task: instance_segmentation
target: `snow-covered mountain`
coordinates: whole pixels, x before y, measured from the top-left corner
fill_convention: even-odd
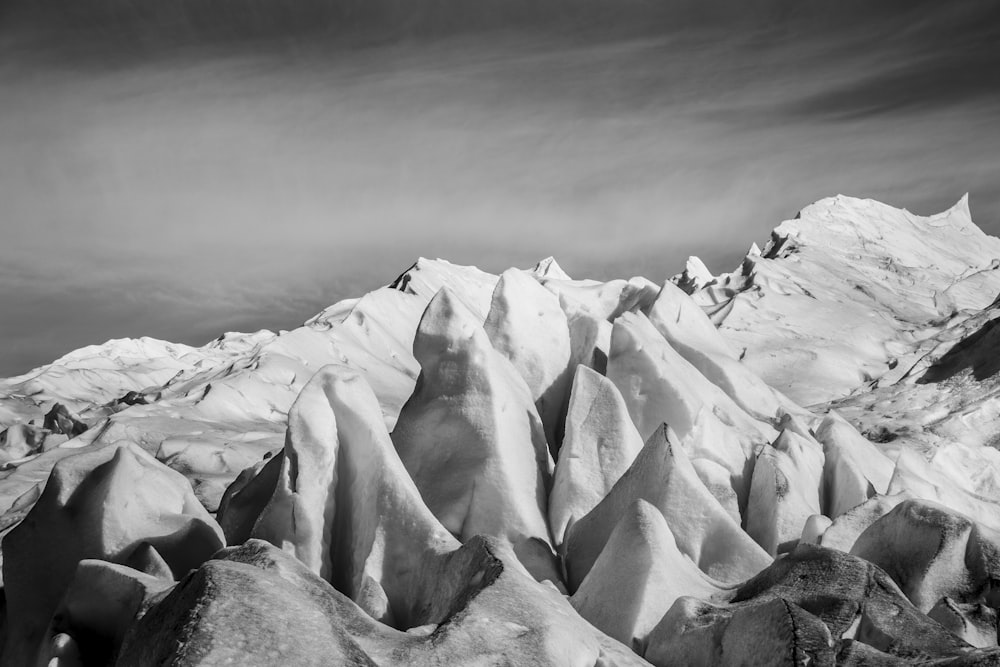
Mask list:
[[[713,275],[696,257],[673,279],[573,280],[551,259],[497,276],[439,260],[419,260],[387,287],[332,306],[292,331],[224,335],[200,349],[146,338],[83,348],[21,376],[0,381],[0,502],[4,582],[3,665],[408,664],[996,664],[1000,567],[1000,364],[995,359],[1000,242],[972,224],[966,198],[941,215],[922,217],[875,202],[839,196],[818,202],[776,228],[763,248],[753,247],[735,272]]]

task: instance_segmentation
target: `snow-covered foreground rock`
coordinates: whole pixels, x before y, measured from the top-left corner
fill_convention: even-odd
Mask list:
[[[697,257],[674,279],[573,280],[552,260],[497,276],[438,260],[420,260],[386,288],[332,306],[293,331],[227,334],[200,349],[140,338],[84,348],[22,376],[0,381],[0,525],[4,581],[0,645],[2,665],[481,665],[1000,664],[997,641],[1000,569],[1000,367],[996,353],[1000,284],[1000,240],[984,235],[971,221],[965,199],[944,214],[923,218],[875,202],[839,197],[820,201],[778,227],[763,249],[753,248],[736,271],[714,277]]]

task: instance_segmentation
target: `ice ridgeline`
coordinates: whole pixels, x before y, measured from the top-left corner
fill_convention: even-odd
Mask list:
[[[473,268],[422,259],[390,286],[331,307],[292,332],[226,335],[201,349],[140,338],[81,349],[29,374],[0,382],[3,472],[0,487],[4,590],[3,665],[472,665],[999,664],[996,611],[1000,601],[1000,364],[996,356],[1000,244],[972,224],[965,200],[941,215],[923,218],[873,202],[839,197],[818,202],[783,224],[732,273],[714,276],[697,260],[663,286],[642,278],[605,282],[570,280],[553,261],[493,276]]]

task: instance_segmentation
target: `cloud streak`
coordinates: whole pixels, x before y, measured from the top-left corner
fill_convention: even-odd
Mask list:
[[[391,3],[380,3],[357,33],[409,36],[358,43],[318,41],[284,27],[264,41],[254,31],[229,39],[149,18],[114,23],[119,33],[136,35],[160,25],[158,48],[113,50],[93,44],[93,30],[62,10],[53,24],[22,17],[20,39],[5,38],[12,58],[0,72],[0,86],[11,93],[0,108],[0,281],[0,308],[4,313],[0,374],[20,372],[78,346],[120,336],[145,334],[197,344],[231,328],[291,327],[324,306],[389,281],[419,254],[500,270],[554,253],[571,273],[606,277],[642,273],[659,281],[680,269],[687,254],[698,253],[716,270],[732,268],[743,249],[808,202],[837,193],[876,197],[924,214],[944,209],[971,189],[974,217],[991,232],[1000,220],[1000,194],[996,180],[998,86],[988,84],[997,60],[983,50],[994,24],[970,4],[920,5],[846,21],[815,4],[759,3],[740,12],[697,9],[694,2],[644,23],[636,2],[602,30],[599,9],[556,28],[548,15],[531,23],[514,8],[453,17],[448,31]],[[70,35],[59,49],[48,48],[52,34]],[[96,53],[82,61],[68,54]]]

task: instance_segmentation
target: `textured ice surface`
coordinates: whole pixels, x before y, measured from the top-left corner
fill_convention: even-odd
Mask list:
[[[737,271],[716,276],[696,257],[673,279],[574,280],[550,257],[530,270],[512,269],[498,276],[439,260],[421,259],[388,286],[332,306],[289,332],[229,333],[198,348],[144,338],[83,348],[19,377],[0,380],[0,530],[5,581],[0,662],[5,665],[283,664],[436,665],[996,664],[1000,569],[1000,328],[1000,240],[984,235],[971,221],[966,199],[941,215],[922,217],[872,201],[839,196],[818,202],[777,227],[763,248],[753,247]]]

